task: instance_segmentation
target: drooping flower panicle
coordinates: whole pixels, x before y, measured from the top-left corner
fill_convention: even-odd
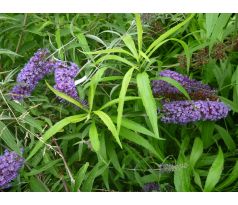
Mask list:
[[[18,176],[18,173],[20,169],[23,165],[24,161],[24,159],[14,152],[10,152],[7,150],[5,150],[3,155],[0,156],[0,188],[4,188],[5,187],[14,179]]]
[[[69,63],[63,61],[57,60],[53,60],[49,58],[50,52],[46,49],[39,49],[33,56],[20,72],[17,77],[17,85],[13,87],[12,91],[10,93],[12,99],[17,100],[21,100],[26,97],[31,95],[32,91],[33,91],[40,80],[46,75],[54,72],[56,85],[55,84],[54,88],[79,101],[86,106],[88,103],[84,100],[80,100],[77,91],[74,79],[79,72],[79,68],[76,64],[71,62]]]
[[[164,70],[160,72],[160,76],[163,77],[167,77],[177,81],[178,82],[182,85],[191,97],[192,99],[197,100],[204,100],[208,99],[213,100],[217,100],[216,92],[217,91],[213,89],[208,85],[204,84],[198,81],[190,79],[188,77],[171,70]],[[162,96],[171,99],[176,100],[180,100],[185,99],[185,96],[175,87],[165,81],[161,80],[154,80],[152,84],[153,88],[153,92],[155,96]]]
[[[54,70],[53,61],[47,58],[50,54],[48,50],[46,49],[39,49],[28,62],[17,76],[17,84],[12,90],[10,94],[11,94],[12,99],[17,100],[21,100],[25,97],[31,95],[31,93],[34,89],[40,80],[46,75],[53,72]]]
[[[223,118],[227,116],[229,111],[229,107],[222,102],[212,101],[204,101],[198,100],[200,101],[174,101],[166,103],[165,102],[162,106],[161,112],[163,116],[162,115],[161,121],[165,122],[166,123],[185,124],[190,122],[199,121],[207,121],[205,120],[215,121]]]

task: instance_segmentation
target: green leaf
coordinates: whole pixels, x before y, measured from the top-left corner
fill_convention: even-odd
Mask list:
[[[108,102],[102,106],[99,110],[102,110],[111,106],[115,104],[119,103],[119,98],[115,98],[117,99],[114,99]],[[125,96],[124,101],[139,100],[141,99],[141,97],[131,96]]]
[[[69,102],[70,102],[83,110],[87,112],[89,111],[78,101],[63,93],[55,89],[46,82],[46,83],[50,90],[58,96],[68,101]]]
[[[176,169],[174,173],[174,181],[175,187],[177,192],[187,192],[191,191],[191,186],[190,169],[188,168],[178,168],[180,169]],[[177,164],[183,164],[187,163],[187,160],[184,154],[185,153],[180,152],[177,162]]]
[[[64,127],[69,124],[72,123],[76,123],[82,121],[87,118],[86,114],[79,114],[81,115],[76,115],[64,118],[64,119],[58,122],[53,126],[45,132],[45,134],[41,137],[40,141],[37,142],[35,146],[30,153],[27,159],[25,160],[27,161],[34,156],[37,152],[46,142],[48,140],[52,137]]]
[[[116,153],[114,145],[109,140],[108,143],[107,150],[109,158],[112,164],[115,168],[120,174],[123,178],[124,176],[124,174],[118,159],[117,153]]]
[[[102,77],[104,73],[107,68],[108,67],[104,67],[102,68],[96,72],[96,73],[92,78],[90,84],[89,92],[88,97],[89,106],[90,112],[92,111],[94,100],[94,98],[97,86]]]
[[[149,152],[155,156],[160,160],[163,161],[164,159],[164,157],[160,150],[157,150],[149,143],[150,142],[138,134],[123,127],[121,127],[120,135],[125,139],[129,140],[130,141],[143,147],[149,151]]]
[[[114,47],[116,48],[111,48],[110,50],[110,48],[105,50],[101,50],[89,52],[84,52],[84,54],[102,54],[117,53],[122,53],[132,57],[134,56],[129,52],[121,48]]]
[[[213,191],[217,183],[218,183],[222,173],[224,162],[224,158],[223,153],[220,147],[219,148],[218,154],[213,163],[210,169],[209,170],[206,180],[205,184],[204,191],[208,192]]]
[[[34,177],[31,177],[29,181],[30,189],[32,192],[49,192],[49,190],[47,186],[41,181],[38,179]]]
[[[100,142],[98,136],[97,127],[96,129],[95,121],[93,121],[90,127],[89,132],[90,141],[94,150],[96,151],[94,152],[98,152],[100,148]]]
[[[175,188],[177,192],[187,192],[191,191],[191,170],[189,166],[185,168],[180,168],[175,170],[174,175],[174,182]],[[187,164],[188,159],[187,158],[184,153],[185,153],[188,148],[190,139],[188,136],[184,137],[184,138],[180,147],[180,150],[178,158],[176,164],[179,165]]]
[[[38,169],[34,169],[34,168],[29,172],[24,175],[26,176],[31,176],[36,175],[45,171],[51,168],[57,164],[62,160],[60,159],[56,160],[55,160],[48,163],[44,166]]]
[[[105,169],[108,167],[106,166],[100,162],[98,163],[94,167],[90,172],[85,180],[85,181],[82,186],[82,189],[81,190],[85,192],[89,192],[92,191],[93,185],[95,178],[103,174]]]
[[[108,60],[113,60],[118,61],[125,64],[129,65],[130,67],[134,67],[135,65],[129,61],[124,58],[121,57],[116,55],[108,55],[104,56],[98,59],[95,63],[97,65],[102,62]]]
[[[199,128],[200,128],[202,143],[203,141],[203,145],[205,149],[209,147],[210,145],[214,140],[213,138],[214,126],[215,123],[213,122],[206,121],[198,123],[200,124]]]
[[[15,138],[4,123],[0,121],[0,139],[2,139],[10,149],[18,153],[19,154],[21,153],[19,148],[16,142],[16,139]]]
[[[234,141],[227,130],[226,130],[222,127],[218,125],[215,125],[215,127],[222,138],[226,145],[229,150],[230,151],[234,151],[236,149],[236,145]]]
[[[106,43],[101,39],[97,36],[89,34],[87,34],[86,37],[94,40],[106,47],[107,47]]]
[[[137,33],[138,41],[138,46],[139,52],[142,51],[142,42],[143,32],[143,28],[142,26],[140,14],[135,14],[136,20]]]
[[[194,178],[194,182],[199,186],[202,191],[203,189],[202,184],[200,176],[196,170],[193,170]]]
[[[141,95],[142,102],[146,111],[146,113],[149,119],[156,137],[159,139],[163,139],[159,137],[158,127],[157,120],[157,109],[155,100],[152,93],[150,83],[149,78],[147,73],[143,72],[144,73],[139,73],[137,76],[137,84],[139,92],[140,97]]]
[[[97,110],[99,111],[94,111],[94,112],[104,123],[111,132],[114,137],[116,141],[122,149],[122,145],[120,141],[118,133],[115,126],[112,121],[110,117],[105,113],[102,111],[101,111]]]
[[[232,14],[230,13],[223,13],[225,14],[220,14],[217,20],[213,30],[212,29],[211,37],[209,39],[209,47],[211,48],[216,41],[219,40],[221,41],[223,37],[223,32],[224,34],[223,30],[227,24]]]
[[[89,164],[87,161],[79,170],[76,176],[74,190],[74,192],[80,191],[79,190],[82,183],[85,178],[85,175],[87,170],[89,166]]]
[[[191,167],[195,167],[195,165],[198,160],[202,154],[203,152],[203,144],[200,138],[196,137],[198,138],[195,138],[191,153],[190,158],[190,163]]]
[[[61,42],[61,38],[60,29],[57,29],[55,35],[56,40],[55,38],[57,45],[58,48],[61,48],[62,44]]]
[[[0,55],[4,55],[13,56],[22,57],[22,56],[12,51],[5,49],[0,49]]]
[[[91,54],[90,55],[90,50],[86,37],[85,39],[85,35],[83,33],[79,33],[78,35],[77,33],[77,38],[81,48],[82,48],[84,52],[86,52],[91,60],[94,61],[94,60]]]
[[[149,130],[140,124],[136,122],[131,120],[124,117],[123,118],[121,125],[124,127],[139,133],[154,137],[154,133]],[[114,116],[111,117],[113,121],[114,122],[116,123],[116,117]]]
[[[209,13],[205,14],[206,18],[205,27],[206,29],[207,39],[209,39],[216,24],[219,14],[220,13]]]
[[[129,84],[134,70],[134,68],[129,69],[128,71],[125,75],[123,79],[121,88],[119,96],[119,100],[117,112],[118,112],[117,117],[117,129],[118,133],[120,132],[120,128],[123,115],[123,108],[126,94],[128,87]]]
[[[176,41],[181,44],[184,50],[185,55],[186,57],[187,73],[189,73],[190,63],[190,53],[188,45],[183,41],[175,38],[172,38],[168,40]]]
[[[126,34],[122,37],[122,39],[123,41],[127,47],[128,49],[129,47],[129,49],[133,55],[133,56],[138,62],[139,58],[138,53],[136,49],[135,44],[131,36],[132,35]]]

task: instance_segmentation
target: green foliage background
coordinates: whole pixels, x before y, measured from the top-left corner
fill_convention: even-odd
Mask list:
[[[161,191],[238,191],[238,167],[237,148],[238,76],[237,65],[238,53],[237,14],[231,14],[36,14],[0,14],[0,153],[6,148],[19,152],[23,146],[26,162],[18,177],[7,191],[141,191],[144,185],[151,182],[159,183]],[[221,100],[232,108],[227,118],[216,122],[199,122],[181,126],[161,123],[157,110],[161,99],[152,97],[151,80],[158,79],[158,72],[164,69],[172,69],[217,88]],[[80,103],[53,89],[54,80],[52,76],[46,77],[47,82],[43,81],[38,85],[32,96],[19,103],[10,100],[8,93],[15,83],[16,75],[32,55],[38,48],[49,48],[54,58],[76,62],[82,69],[77,79],[87,76],[87,80],[77,86],[80,97],[88,101],[88,107],[83,107]],[[188,99],[189,96],[180,84],[175,81],[164,79],[180,90]],[[59,103],[57,96],[61,96],[76,105]],[[161,165],[169,163],[171,170],[164,170]],[[202,52],[205,49],[209,50],[205,56]]]

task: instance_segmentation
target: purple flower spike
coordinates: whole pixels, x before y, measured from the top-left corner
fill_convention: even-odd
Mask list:
[[[72,63],[68,64],[62,61],[57,61],[54,66],[55,68],[55,78],[56,86],[55,84],[54,88],[77,100],[79,100],[79,98],[75,84],[74,79],[78,73],[79,72],[79,68],[76,64]]]
[[[9,152],[8,150],[5,150],[4,154],[0,156],[0,188],[4,188],[7,187],[10,182],[17,177],[18,173],[20,169],[23,165],[24,161],[24,159],[20,157],[17,153],[13,152]]]
[[[46,75],[53,72],[54,68],[53,65],[53,61],[47,59],[50,53],[47,49],[39,49],[28,62],[17,76],[17,82],[18,84],[12,89],[11,93],[12,99],[16,100],[20,100],[27,96],[30,96],[31,93],[34,89],[40,80]]]
[[[168,103],[164,103],[161,111],[163,115],[161,119],[164,123],[166,123],[185,124],[190,122],[201,121],[199,120],[206,121],[206,120],[215,121],[224,118],[227,116],[230,109],[223,102],[211,101],[204,101],[198,100],[200,101],[173,101]]]
[[[174,71],[168,70],[164,70],[160,72],[160,76],[163,77],[168,77],[175,80],[181,84],[183,86],[193,99],[200,100],[204,100],[208,99],[213,100],[217,100],[216,92],[217,91],[212,89],[209,85],[203,84],[201,82],[194,80],[190,79],[186,76],[184,76]],[[166,82],[162,80],[154,80],[152,84],[153,86],[153,91],[154,95],[159,96],[163,96],[171,99],[172,98],[176,100],[179,100],[184,98],[183,94],[175,87]]]

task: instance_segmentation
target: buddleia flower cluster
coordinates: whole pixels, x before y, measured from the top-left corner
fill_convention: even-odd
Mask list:
[[[18,173],[20,169],[23,165],[24,161],[24,159],[17,154],[18,153],[7,151],[9,150],[5,150],[3,155],[0,156],[0,189],[2,188],[6,188],[12,180],[14,180],[18,175]]]
[[[164,70],[160,72],[160,76],[163,77],[167,77],[172,79],[175,80],[181,84],[188,93],[192,99],[199,100],[205,100],[210,99],[215,100],[219,97],[216,96],[217,91],[213,89],[208,85],[202,83],[198,81],[190,79],[188,77],[171,70]],[[155,96],[162,96],[174,100],[184,99],[184,96],[178,89],[167,82],[162,80],[155,80],[152,82],[153,88],[153,92]]]
[[[46,49],[39,49],[33,56],[20,72],[17,77],[17,84],[10,93],[12,99],[17,100],[21,100],[26,97],[31,95],[32,92],[35,88],[41,79],[42,79],[47,75],[54,72],[55,80],[55,84],[54,88],[61,92],[62,92],[76,100],[81,101],[84,105],[88,104],[83,100],[80,100],[77,91],[74,79],[79,72],[79,68],[76,64],[71,62],[69,63],[62,61],[58,60],[54,60],[50,58],[50,52]]]
[[[162,113],[161,121],[165,123],[186,124],[191,122],[202,121],[208,121],[206,120],[215,121],[224,118],[228,115],[230,108],[222,102],[220,102],[215,90],[208,85],[202,83],[198,81],[190,79],[186,76],[184,76],[174,71],[165,70],[160,73],[160,76],[164,77],[168,77],[177,81],[183,86],[190,96],[192,100],[186,100],[177,88],[166,82],[162,80],[153,81],[153,92],[155,96],[161,96],[165,98],[162,102],[162,109],[158,109],[159,112]]]
[[[65,62],[61,61],[57,61],[54,65],[55,69],[55,79],[56,85],[53,87],[59,91],[64,93],[73,98],[77,100],[79,100],[79,98],[75,84],[74,79],[78,73],[79,72],[79,68],[76,64],[72,63],[69,63],[69,65]]]
[[[186,123],[198,121],[208,121],[206,120],[215,121],[221,119],[227,116],[229,109],[223,102],[211,101],[200,101],[202,100],[196,101],[190,101],[187,100],[183,101],[174,101],[166,103],[163,104],[161,112],[163,113],[161,120],[162,121],[166,123],[186,124]]]
[[[12,99],[17,100],[21,100],[25,97],[30,96],[32,92],[35,88],[39,81],[46,75],[53,72],[54,70],[53,61],[51,60],[46,60],[50,53],[47,49],[39,49],[28,62],[17,76],[17,85],[13,88],[11,92],[10,92]]]

